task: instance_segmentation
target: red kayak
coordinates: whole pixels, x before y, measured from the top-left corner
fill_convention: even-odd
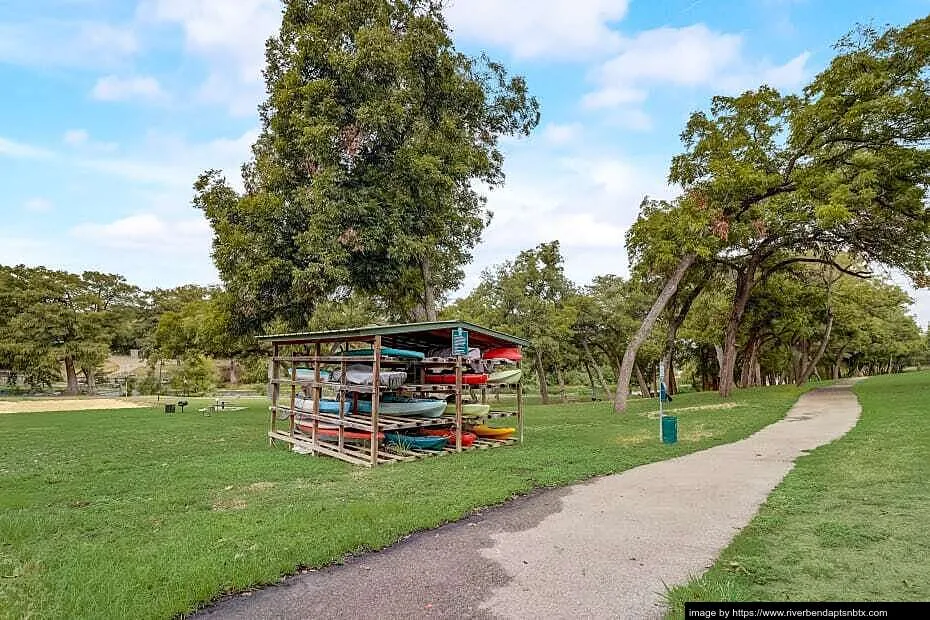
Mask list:
[[[516,347],[502,347],[498,348],[495,348],[485,351],[483,358],[487,360],[505,360],[513,362],[518,362],[522,360],[522,354],[520,348]]]
[[[344,440],[361,441],[370,441],[372,434],[365,432],[344,430]],[[318,436],[327,439],[338,439],[338,428],[321,426],[318,430]],[[295,427],[308,436],[312,434],[312,424],[298,423]],[[384,440],[384,434],[379,432],[378,438],[379,442]]]
[[[440,436],[448,438],[448,446],[455,446],[455,433],[453,429],[425,429],[421,431],[421,435],[434,436]],[[477,438],[475,434],[468,432],[462,432],[462,446],[467,447],[471,446]]]
[[[434,384],[455,384],[456,380],[455,374],[427,374],[425,378],[427,383]],[[478,385],[487,383],[488,378],[488,374],[462,374],[462,383],[466,385]]]

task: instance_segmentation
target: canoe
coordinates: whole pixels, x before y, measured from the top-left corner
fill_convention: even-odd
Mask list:
[[[471,403],[463,404],[463,416],[469,417],[482,416],[487,415],[490,411],[490,404]],[[455,414],[455,402],[446,404],[445,413],[453,415]]]
[[[442,416],[446,407],[446,401],[434,399],[420,399],[386,395],[379,403],[379,414],[395,416],[412,416],[434,418]],[[358,412],[370,414],[372,409],[370,400],[359,400],[358,405]]]
[[[513,368],[515,369],[502,370],[492,373],[488,377],[488,383],[507,384],[513,384],[519,382],[522,376],[522,370],[518,368]]]
[[[456,380],[455,374],[445,374],[433,375],[427,374],[425,378],[427,384],[455,384]],[[470,373],[462,375],[462,383],[468,385],[478,385],[487,383],[488,378],[488,374],[475,374]]]
[[[446,446],[448,439],[444,436],[405,435],[398,433],[385,433],[386,442],[396,444],[403,448],[413,448],[431,450],[441,450]]]
[[[339,415],[339,401],[324,399],[320,401],[320,413]],[[295,408],[306,413],[313,413],[314,400],[298,397],[295,400]],[[351,399],[347,398],[343,406],[343,413],[349,413],[351,406]],[[289,403],[289,399],[285,399],[285,406]]]
[[[516,432],[516,428],[497,428],[484,425],[476,425],[469,430],[479,437],[485,438],[506,439]]]
[[[487,360],[504,360],[514,362],[518,362],[522,360],[522,354],[520,348],[516,347],[501,347],[489,349],[484,353],[483,358]]]
[[[344,433],[344,439],[347,441],[371,441],[371,434],[366,432],[345,430]],[[329,440],[338,440],[338,429],[334,427],[328,427],[320,426],[318,430],[320,437]],[[307,435],[312,435],[312,424],[300,423],[296,425],[299,430]],[[378,441],[384,441],[384,433],[378,432]]]
[[[446,438],[449,446],[455,446],[455,431],[452,429],[425,429],[421,431],[421,435],[432,436],[438,436]],[[462,446],[467,447],[471,446],[477,438],[476,434],[469,432],[462,432]]]
[[[387,356],[408,359],[423,360],[425,356],[422,352],[384,347],[381,348],[382,355]],[[369,357],[374,356],[374,350],[370,348],[368,349],[361,349],[349,350],[345,355],[352,356],[362,356]]]
[[[346,375],[347,383],[357,385],[371,385],[373,381],[373,367],[361,364],[353,364],[347,368]],[[407,373],[403,371],[380,371],[380,385],[391,389],[395,389],[407,381]],[[339,383],[342,379],[342,371],[334,371],[331,376],[331,381]]]

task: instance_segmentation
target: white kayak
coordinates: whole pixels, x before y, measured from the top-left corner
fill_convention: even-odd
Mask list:
[[[373,385],[373,367],[360,364],[349,365],[346,371],[346,379],[347,383],[355,385]],[[395,371],[387,370],[380,372],[380,385],[391,389],[395,389],[405,383],[407,379],[407,373],[403,371]],[[342,371],[336,371],[331,374],[331,382],[341,382],[342,375]]]

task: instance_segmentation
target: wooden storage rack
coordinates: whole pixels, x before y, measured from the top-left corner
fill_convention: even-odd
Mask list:
[[[272,344],[272,356],[269,362],[270,409],[269,443],[284,442],[303,452],[334,457],[357,465],[372,466],[458,452],[504,446],[523,441],[524,424],[522,380],[516,384],[516,401],[513,409],[497,408],[482,416],[463,416],[463,397],[466,392],[480,391],[480,403],[487,404],[487,388],[497,387],[491,384],[475,386],[463,384],[464,361],[462,357],[455,358],[456,382],[451,384],[429,384],[425,382],[426,368],[441,364],[430,361],[392,358],[382,353],[384,347],[418,350],[427,350],[451,345],[451,332],[458,327],[469,332],[470,345],[483,349],[529,345],[525,340],[461,321],[439,321],[332,331],[272,335],[260,337]],[[414,396],[433,394],[455,395],[455,414],[434,418],[388,416],[379,413],[381,395],[387,391]],[[455,441],[442,450],[426,450],[407,448],[398,452],[378,439],[380,433],[426,427],[453,427]],[[503,440],[479,438],[469,447],[462,446],[462,432],[466,423],[516,416],[517,436]],[[345,368],[354,363],[363,363],[372,365],[373,385],[353,385],[347,383]],[[382,369],[403,367],[413,381],[394,388],[381,387],[379,379]],[[318,411],[325,390],[335,391],[340,404],[338,414]],[[313,403],[313,411],[298,411],[295,405],[298,390],[309,390]],[[371,414],[357,414],[354,403],[360,393],[371,394]],[[347,442],[344,435],[347,430],[370,434],[370,440],[360,445]],[[323,366],[337,367],[342,371],[340,382],[325,381],[322,377]],[[373,356],[347,355],[352,345],[363,345],[373,350]],[[337,429],[336,439],[320,437],[320,423]],[[298,365],[311,368],[313,379],[297,379]],[[309,433],[301,431],[297,423],[298,412],[310,428]],[[353,404],[349,413],[345,413],[345,403]],[[278,428],[286,420],[287,428]]]

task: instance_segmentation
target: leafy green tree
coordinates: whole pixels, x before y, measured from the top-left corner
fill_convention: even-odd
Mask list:
[[[669,177],[704,209],[702,236],[717,245],[710,258],[733,273],[736,284],[730,312],[724,327],[720,380],[720,393],[727,396],[733,387],[739,331],[754,288],[776,272],[799,262],[822,262],[842,268],[831,258],[841,253],[904,270],[920,285],[930,270],[930,211],[924,203],[930,175],[930,154],[925,147],[930,134],[930,17],[903,28],[892,28],[880,35],[866,28],[840,42],[840,53],[800,96],[784,96],[767,86],[735,97],[714,97],[709,116],[702,111],[692,115],[682,135],[686,151],[673,159]],[[678,267],[690,268],[694,253],[684,248]],[[693,225],[679,216],[680,228]]]
[[[64,365],[68,394],[78,393],[78,371],[83,371],[92,390],[94,385],[94,375],[106,357],[111,339],[110,329],[116,321],[110,301],[101,296],[100,282],[105,279],[116,281],[119,277],[90,272],[80,275],[38,267],[32,268],[20,265],[15,267],[0,267],[0,361],[33,385],[50,384],[61,376],[58,364]]]
[[[181,362],[180,366],[172,376],[170,382],[171,388],[183,395],[201,395],[207,393],[215,383],[215,367],[207,357],[199,353],[185,355]]]
[[[528,93],[524,78],[508,76],[502,65],[484,58],[471,58],[455,50],[442,11],[442,0],[287,0],[279,33],[268,41],[265,72],[268,96],[260,108],[263,130],[253,149],[254,157],[243,169],[245,192],[240,195],[215,170],[204,173],[196,183],[194,205],[203,210],[215,232],[214,259],[247,332],[277,317],[297,329],[307,326],[317,304],[343,287],[386,300],[391,309],[413,317],[434,318],[442,293],[455,288],[490,216],[476,184],[496,186],[504,182],[499,137],[528,134],[539,122],[538,104]]]
[[[450,318],[467,320],[529,339],[533,346],[534,364],[539,381],[543,402],[548,402],[547,370],[552,369],[560,377],[572,338],[571,330],[576,320],[577,307],[572,300],[576,294],[574,285],[565,275],[558,240],[522,252],[512,261],[507,261],[484,272],[478,286],[467,296],[444,310],[444,315]]]

